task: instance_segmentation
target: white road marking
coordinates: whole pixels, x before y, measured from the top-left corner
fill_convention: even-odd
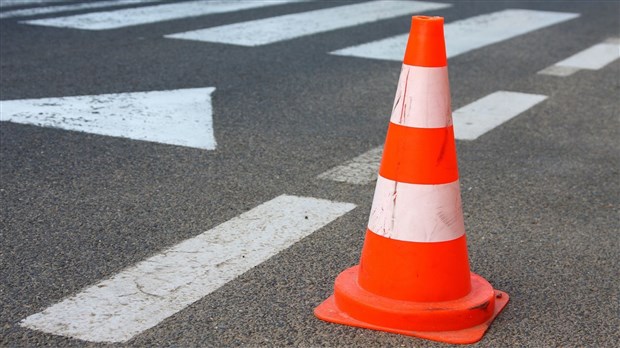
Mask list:
[[[612,37],[614,38],[610,38],[604,41],[606,43],[617,45],[620,45],[620,37]]]
[[[65,1],[67,0],[1,0],[0,3],[0,8],[5,8],[29,5],[34,5],[51,3]]]
[[[31,16],[61,12],[76,11],[81,10],[101,8],[113,6],[118,6],[136,4],[155,2],[162,1],[160,0],[111,0],[107,1],[101,1],[85,3],[79,3],[68,5],[60,5],[54,6],[33,8],[0,12],[0,18],[6,18]]]
[[[620,57],[620,44],[612,39],[607,42],[597,44],[577,53],[572,56],[538,72],[540,74],[559,76],[568,76],[582,69],[593,70],[597,70],[602,68]]]
[[[94,342],[124,342],[157,324],[219,288],[230,281],[346,213],[355,208],[355,204],[335,202],[313,198],[282,195],[193,238],[186,240],[107,279],[96,284],[69,298],[23,320],[21,325],[32,329]]]
[[[305,0],[261,0],[259,1],[216,1],[210,2],[198,1],[164,4],[153,6],[117,10],[43,19],[24,21],[22,23],[45,26],[90,30],[100,30],[113,29],[177,19],[242,10]]]
[[[546,75],[559,76],[564,77],[569,76],[582,69],[579,68],[563,66],[552,65],[544,69],[537,72],[539,74]]]
[[[357,185],[364,185],[376,181],[377,177],[378,169],[382,156],[383,146],[372,149],[354,158],[319,175],[318,176],[319,179],[329,180]]]
[[[377,1],[336,7],[295,14],[291,14],[263,19],[168,35],[164,36],[169,38],[213,42],[249,46],[257,46],[328,31],[386,19],[418,12],[444,8],[452,5],[417,1],[406,2],[388,1]]]
[[[462,140],[473,140],[546,99],[547,97],[543,95],[530,94],[515,92],[499,91],[484,97],[453,112],[453,120],[455,139]],[[381,145],[341,165],[333,168],[319,175],[317,178],[359,185],[369,184],[376,181],[383,149]]]
[[[520,35],[578,17],[580,14],[572,13],[540,11],[520,9],[508,9],[502,11],[480,15],[446,24],[444,30],[447,56],[452,57],[489,45],[513,38]],[[385,60],[402,61],[406,46],[409,33],[346,48],[331,52],[331,54]]]
[[[543,95],[504,91],[497,91],[459,109],[453,112],[453,119],[455,138],[461,140],[473,140],[505,122],[522,113],[530,108],[546,99],[548,97]]]
[[[124,138],[212,150],[216,148],[216,141],[213,133],[211,95],[215,89],[214,87],[201,88],[99,95],[0,101],[0,121],[63,129]]]

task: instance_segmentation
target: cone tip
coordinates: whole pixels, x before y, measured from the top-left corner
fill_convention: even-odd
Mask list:
[[[411,28],[404,59],[405,64],[416,66],[433,67],[442,67],[447,65],[443,25],[444,21],[443,17],[433,16],[425,16],[417,15],[412,17]]]
[[[442,26],[443,24],[443,17],[437,16],[436,16],[414,15],[416,16],[412,16],[412,22],[416,22],[420,25],[437,25]]]

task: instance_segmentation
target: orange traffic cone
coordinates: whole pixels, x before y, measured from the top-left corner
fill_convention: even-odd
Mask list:
[[[455,144],[451,115],[447,63],[443,30],[443,17],[414,16],[386,139],[363,249],[360,264],[342,272],[335,281],[334,294],[314,310],[318,318],[331,322],[420,337],[450,343],[471,343],[480,340],[491,323],[508,302],[508,295],[493,288],[484,278],[470,272],[461,203]]]

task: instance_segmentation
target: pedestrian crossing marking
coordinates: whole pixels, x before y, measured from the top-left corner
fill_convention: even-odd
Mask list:
[[[541,74],[559,76],[568,76],[582,69],[593,70],[598,70],[609,64],[619,58],[620,58],[620,44],[616,38],[610,39],[605,42],[594,45],[546,68],[537,73]]]
[[[460,140],[474,140],[496,127],[526,111],[547,98],[543,95],[503,91],[498,91],[482,98],[453,112],[453,120],[455,139]],[[368,184],[376,181],[383,148],[380,146],[358,156],[317,176],[316,178],[358,185]]]
[[[52,3],[67,1],[65,0],[3,0],[1,1],[0,2],[0,8],[7,8],[20,6],[31,5],[36,5]]]
[[[167,35],[166,38],[222,43],[246,46],[258,46],[328,31],[424,11],[428,11],[446,8],[452,5],[447,4],[417,1],[406,2],[384,1],[375,1],[342,6],[274,17],[179,33]]]
[[[334,167],[318,176],[319,179],[329,180],[358,185],[364,185],[376,181],[379,164],[381,160],[383,149],[383,145],[372,149],[350,160],[339,166]]]
[[[40,7],[0,12],[0,19],[7,18],[33,16],[53,13],[62,12],[77,11],[81,10],[102,8],[114,6],[121,6],[125,5],[149,3],[162,1],[160,0],[110,0],[108,1],[101,1],[85,3],[80,3],[68,5],[60,5],[44,7]]]
[[[498,91],[484,97],[453,112],[453,122],[455,135],[455,139],[464,140],[474,140],[493,129],[531,108],[537,104],[548,98],[544,95],[505,91]]]
[[[336,202],[314,198],[282,195],[258,206],[193,238],[188,239],[111,277],[85,289],[81,292],[24,319],[20,325],[32,329],[93,342],[125,342],[211,293],[230,281],[355,208],[355,204]]]
[[[205,15],[223,13],[302,1],[305,0],[261,0],[259,1],[219,1],[215,2],[193,1],[163,4],[143,7],[91,13],[42,19],[30,20],[20,22],[25,24],[87,30],[108,30],[178,19],[194,17]]]
[[[502,11],[484,14],[448,23],[444,27],[447,57],[453,57],[480,48],[519,36],[524,34],[578,17],[579,14],[571,13],[516,9],[508,9]],[[402,61],[408,37],[408,33],[341,49],[329,53],[336,55],[396,61]]]

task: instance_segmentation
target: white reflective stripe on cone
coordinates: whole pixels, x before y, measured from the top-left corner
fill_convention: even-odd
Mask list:
[[[421,242],[439,242],[453,240],[465,234],[465,230],[461,205],[460,189],[458,180],[447,184],[427,185],[403,183],[390,180],[379,176],[377,182],[368,225],[369,230],[375,233],[388,238],[406,241]]]
[[[447,67],[420,67],[403,64],[399,80],[391,117],[391,122],[397,124],[409,127],[426,128],[441,128],[449,126],[452,124],[450,101],[450,96]]]

